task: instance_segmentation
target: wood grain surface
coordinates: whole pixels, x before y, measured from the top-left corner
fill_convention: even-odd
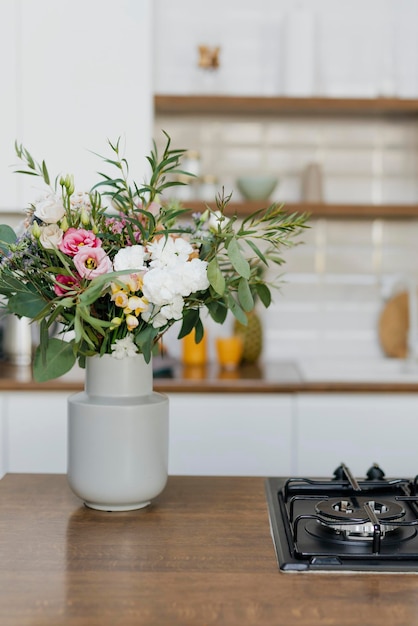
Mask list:
[[[418,575],[279,573],[270,536],[263,480],[259,478],[225,477],[170,477],[167,488],[151,507],[137,512],[105,513],[89,510],[70,492],[64,476],[9,474],[0,483],[0,625],[5,626],[134,626],[207,626],[211,625],[240,626],[317,626],[382,626],[418,626]]]
[[[220,372],[215,363],[199,368],[177,368],[172,378],[154,378],[154,391],[166,393],[215,393],[219,394],[244,393],[367,393],[373,392],[384,393],[418,393],[418,381],[367,380],[367,376],[361,381],[333,380],[321,380],[309,382],[303,378],[296,363],[278,362],[244,366],[233,372],[228,371]],[[0,361],[0,392],[65,392],[69,393],[82,391],[84,383],[84,372],[79,372],[76,368],[65,376],[42,383],[38,383],[33,380],[30,366],[18,367]]]

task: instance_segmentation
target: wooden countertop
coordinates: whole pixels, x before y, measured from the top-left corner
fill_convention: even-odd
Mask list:
[[[297,363],[284,361],[245,366],[235,371],[223,371],[215,364],[199,367],[185,367],[175,362],[170,376],[164,375],[154,378],[154,389],[159,392],[172,393],[336,393],[344,392],[351,393],[418,393],[418,375],[415,380],[404,381],[396,379],[392,381],[386,376],[384,380],[346,380],[320,380],[310,381],[303,378]],[[74,367],[72,371],[61,378],[42,383],[35,382],[32,377],[31,366],[15,366],[0,361],[0,391],[36,391],[75,392],[83,389],[84,371]]]
[[[86,509],[71,492],[63,475],[8,474],[0,482],[0,623],[5,626],[222,626],[359,626],[411,626],[418,625],[418,576],[405,574],[356,574],[282,573],[278,569],[270,535],[263,479],[236,477],[170,477],[166,489],[151,506],[140,511],[123,513],[104,513]]]

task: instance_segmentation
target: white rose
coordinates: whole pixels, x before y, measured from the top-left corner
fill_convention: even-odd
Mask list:
[[[65,213],[65,209],[62,202],[62,199],[52,193],[42,201],[36,203],[35,208],[34,215],[43,222],[47,224],[57,223],[59,221],[64,217]]]
[[[132,270],[141,269],[144,267],[145,253],[144,247],[140,245],[134,245],[132,246],[120,249],[115,256],[113,262],[114,271]]]
[[[44,249],[57,249],[61,243],[63,238],[63,231],[59,228],[57,224],[49,224],[48,226],[40,227],[40,233],[39,240],[41,244]]]

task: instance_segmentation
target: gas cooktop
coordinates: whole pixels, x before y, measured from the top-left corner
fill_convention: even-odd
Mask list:
[[[418,478],[386,478],[382,469],[376,463],[369,469],[363,479],[355,478],[346,464],[341,464],[330,479],[297,478],[267,478],[265,483],[271,531],[280,571],[297,571],[418,572]]]

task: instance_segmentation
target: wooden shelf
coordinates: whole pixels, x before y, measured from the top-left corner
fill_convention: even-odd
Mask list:
[[[172,95],[158,94],[153,97],[156,114],[227,114],[252,114],[275,115],[281,114],[352,115],[387,115],[418,116],[418,99],[380,98],[338,98],[316,97],[309,98],[287,97],[268,97],[209,95]]]
[[[323,218],[327,217],[331,218],[352,219],[375,219],[379,218],[390,219],[403,219],[418,218],[418,205],[400,205],[396,204],[392,205],[328,204],[298,203],[284,203],[284,209],[290,213],[307,213],[313,218]],[[243,203],[235,202],[230,202],[227,208],[226,214],[236,214],[242,216],[246,216],[259,209],[269,207],[270,201],[248,201]],[[211,202],[193,201],[186,204],[191,210],[203,212],[206,206],[216,209],[215,203]]]
[[[309,98],[287,97],[228,96],[224,95],[179,95],[157,94],[154,98],[155,112],[159,114],[176,115],[266,115],[271,116],[280,115],[367,116],[392,116],[418,118],[418,99],[384,98],[338,98],[316,97]],[[418,204],[408,205],[325,204],[285,203],[285,209],[290,212],[308,213],[314,218],[328,217],[332,218],[399,219],[418,218]],[[268,202],[231,202],[228,207],[228,213],[245,216],[258,209],[268,206]],[[194,211],[204,210],[205,203],[196,201],[189,204]],[[209,203],[212,208],[215,203]]]

